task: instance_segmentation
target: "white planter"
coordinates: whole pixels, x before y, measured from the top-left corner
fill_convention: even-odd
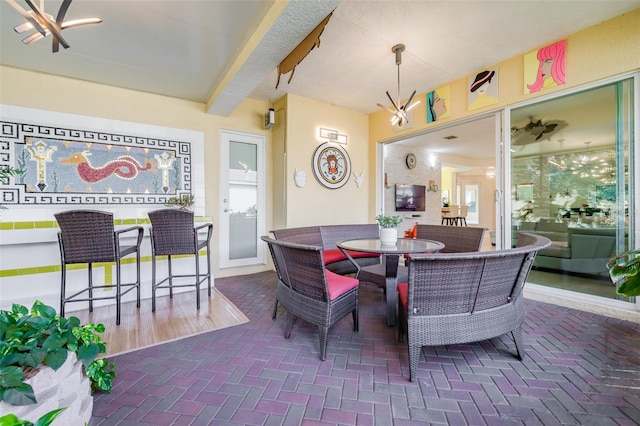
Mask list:
[[[88,424],[92,415],[93,402],[90,381],[82,372],[82,363],[78,361],[75,353],[70,352],[64,364],[56,371],[47,366],[41,367],[36,375],[26,381],[33,387],[37,403],[24,406],[14,406],[0,401],[0,417],[10,413],[16,415],[19,419],[28,420],[34,423],[43,415],[58,408],[67,407],[50,426],[81,425]]]
[[[380,240],[382,245],[395,245],[397,241],[398,237],[398,232],[397,228],[380,228]]]

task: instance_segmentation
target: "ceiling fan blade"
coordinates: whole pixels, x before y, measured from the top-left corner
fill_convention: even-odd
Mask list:
[[[396,112],[389,108],[382,105],[383,104],[377,103],[377,106],[381,108],[386,110],[392,114],[395,114]]]
[[[58,42],[64,47],[68,49],[69,45],[66,41],[61,34],[61,29],[58,25],[47,18],[42,10],[31,0],[24,0],[30,6],[33,11],[37,16],[44,23],[46,27],[51,33],[53,38],[58,40]]]

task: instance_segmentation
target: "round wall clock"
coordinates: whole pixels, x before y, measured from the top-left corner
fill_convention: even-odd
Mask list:
[[[412,169],[416,167],[417,162],[415,154],[412,153],[408,153],[406,157],[406,163],[408,168]]]
[[[316,179],[324,186],[331,189],[336,189],[341,187],[346,184],[351,173],[351,166],[349,157],[345,149],[340,145],[332,143],[326,143],[319,145],[314,154],[313,161],[313,168]]]

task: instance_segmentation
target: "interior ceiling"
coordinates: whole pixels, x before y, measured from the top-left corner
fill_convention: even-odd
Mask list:
[[[287,2],[268,0],[205,0],[195,1],[175,0],[155,1],[133,0],[74,0],[66,14],[67,19],[97,16],[104,20],[101,24],[65,30],[63,34],[72,47],[51,54],[51,37],[28,46],[20,42],[24,36],[14,32],[13,27],[23,22],[23,18],[5,1],[0,2],[0,62],[4,65],[169,96],[207,104],[207,112],[227,116],[246,97],[272,102],[289,93],[365,113],[378,111],[377,102],[388,105],[385,90],[397,98],[397,69],[391,46],[404,42],[406,49],[402,56],[400,98],[406,98],[414,89],[421,93],[566,36],[577,31],[639,7],[640,0],[563,1],[479,0],[460,1],[354,0],[294,0]],[[297,67],[291,83],[286,84],[290,74],[284,74],[276,91],[277,66],[310,31],[335,7],[334,13],[320,38],[321,42]],[[464,141],[460,138],[449,146],[465,147],[472,143],[482,152],[488,151],[477,141]],[[55,16],[62,1],[45,0],[45,10]],[[15,0],[26,9],[25,0]],[[256,31],[262,36],[251,38]]]

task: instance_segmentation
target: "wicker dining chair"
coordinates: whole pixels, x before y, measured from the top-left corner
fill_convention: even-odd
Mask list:
[[[523,297],[523,287],[537,252],[551,243],[547,238],[532,234],[520,234],[519,246],[511,249],[470,253],[458,253],[411,256],[408,283],[398,284],[399,315],[398,322],[399,337],[402,341],[405,332],[408,336],[410,380],[414,381],[422,347],[461,344],[491,339],[509,333],[515,342],[517,358],[523,360],[524,352],[521,327],[526,315]]]
[[[443,243],[445,246],[439,253],[450,253],[471,252],[480,251],[487,228],[477,227],[458,227],[456,228],[444,225],[417,224],[417,238],[435,240]]]
[[[151,223],[152,275],[152,312],[156,311],[156,291],[161,288],[169,288],[169,296],[173,299],[173,289],[183,287],[196,287],[196,308],[200,310],[200,286],[206,279],[208,287],[208,296],[211,297],[211,270],[210,245],[213,229],[213,223],[204,223],[198,226],[194,226],[194,215],[192,211],[181,209],[162,209],[148,212]],[[174,274],[172,267],[172,257],[178,255],[194,255],[195,272],[190,274]],[[166,256],[168,272],[166,277],[158,281],[157,276],[157,256]],[[201,272],[199,254],[203,248],[205,252],[207,267],[206,272]],[[188,283],[184,283],[181,279],[188,279]],[[180,284],[173,281],[179,279]]]
[[[73,302],[88,301],[89,311],[93,312],[93,304],[95,300],[115,299],[116,309],[116,325],[120,325],[121,315],[121,300],[124,295],[135,289],[137,293],[137,307],[140,308],[140,247],[143,236],[143,228],[139,226],[134,226],[116,231],[112,213],[93,210],[71,210],[54,215],[60,228],[58,238],[61,260],[61,282],[60,315],[65,316],[65,304]],[[115,292],[103,292],[96,294],[94,290],[114,288],[111,284],[93,285],[93,263],[115,262],[116,272]],[[88,283],[86,287],[67,297],[67,265],[88,264]],[[122,284],[121,259],[127,255],[136,255],[136,277],[134,282]],[[134,244],[126,245],[122,244],[121,239],[126,234],[132,232],[137,237]]]
[[[276,298],[287,311],[287,317],[284,336],[288,340],[292,329],[294,321],[298,317],[318,327],[319,331],[320,359],[326,360],[328,330],[336,323],[351,312],[353,320],[353,331],[358,333],[358,279],[336,274],[326,269],[324,265],[321,246],[307,245],[292,243],[263,236],[262,240],[267,243],[274,262],[278,278]]]

